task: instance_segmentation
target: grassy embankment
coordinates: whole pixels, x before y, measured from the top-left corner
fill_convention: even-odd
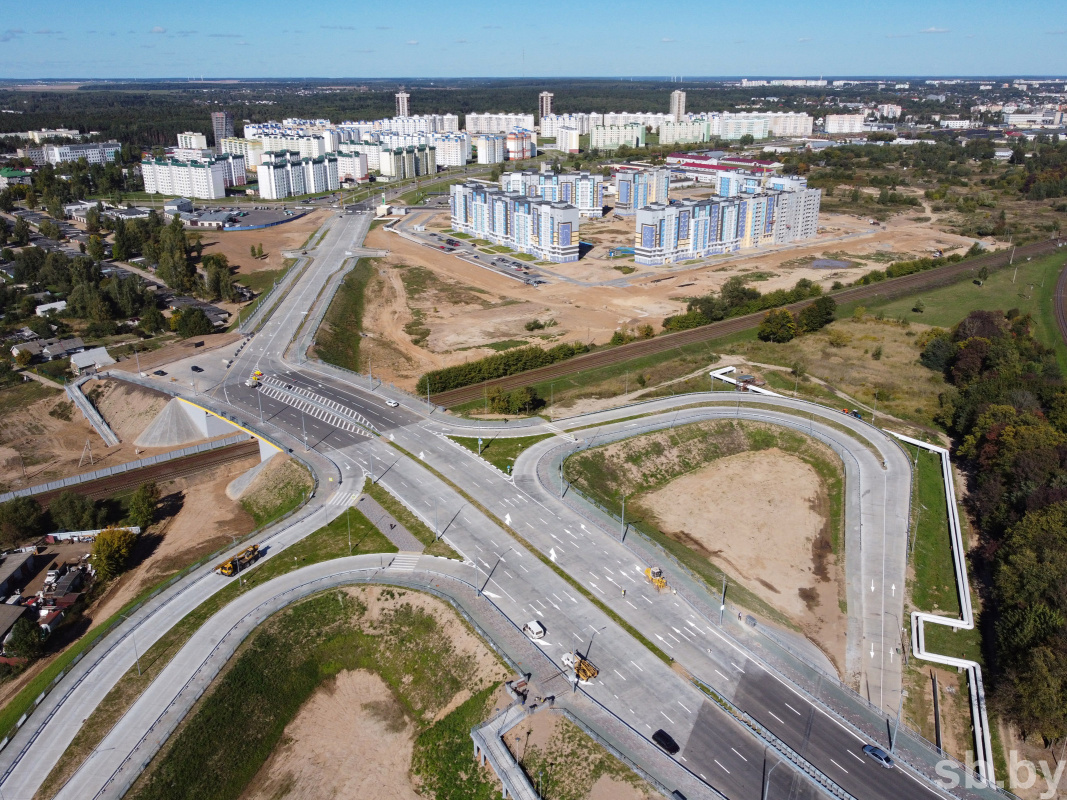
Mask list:
[[[668,433],[669,447],[663,442],[664,432],[643,434],[628,440],[624,451],[613,445],[595,447],[572,456],[565,461],[564,474],[566,479],[588,497],[621,515],[621,497],[627,497],[626,518],[631,526],[671,555],[703,580],[714,593],[718,591],[724,570],[714,562],[709,553],[701,553],[660,530],[653,516],[643,508],[642,498],[681,476],[699,469],[720,458],[751,450],[763,450],[775,447],[802,460],[817,472],[827,495],[827,525],[831,554],[839,560],[843,555],[843,470],[837,458],[807,437],[795,432],[757,423],[727,420],[678,425]],[[730,579],[730,594],[733,601],[785,624],[794,623],[736,580]],[[609,455],[608,447],[619,451]]]
[[[234,318],[227,330],[232,331],[237,329],[240,320],[246,320],[258,307],[262,301],[266,298],[274,284],[284,276],[298,260],[294,258],[286,258],[282,268],[275,270],[263,270],[235,276],[238,283],[245,286],[254,292],[256,296],[251,303],[241,309],[239,317]]]
[[[483,438],[480,456],[501,471],[507,473],[514,464],[518,456],[527,448],[538,442],[551,437],[553,433],[535,436],[511,438],[497,437]],[[478,437],[471,438],[450,436],[451,439],[475,454],[479,453]]]
[[[42,786],[41,793],[50,797],[73,773],[117,721],[193,635],[207,620],[242,593],[283,574],[311,564],[346,556],[370,553],[394,553],[397,549],[357,510],[353,509],[286,549],[283,555],[255,565],[243,574],[242,580],[229,583],[205,601],[174,626],[140,656],[140,674],[135,666],[127,672],[86,720],[59,763]],[[349,548],[349,530],[351,530],[351,552]]]
[[[360,372],[360,347],[366,287],[375,273],[375,259],[360,259],[341,283],[328,308],[315,339],[315,354],[324,361],[356,372]]]
[[[488,773],[476,767],[470,756],[469,728],[484,718],[498,680],[472,675],[474,657],[458,652],[434,615],[403,602],[385,611],[372,623],[361,597],[333,590],[303,602],[273,617],[258,631],[135,786],[131,796],[144,800],[186,797],[239,798],[281,739],[286,726],[321,683],[343,671],[364,669],[378,674],[389,687],[397,707],[393,723],[414,725],[416,732],[412,765],[412,773],[434,797],[492,798],[495,793]],[[380,599],[402,599],[410,593],[389,588],[371,589]],[[452,711],[446,707],[466,689],[472,696]]]

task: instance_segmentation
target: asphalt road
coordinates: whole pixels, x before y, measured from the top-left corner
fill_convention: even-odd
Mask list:
[[[904,769],[886,772],[852,761],[863,741],[849,725],[839,721],[760,665],[681,595],[657,594],[637,573],[645,566],[607,530],[580,518],[565,504],[557,502],[536,480],[537,447],[523,454],[514,483],[441,435],[442,427],[469,434],[474,427],[455,420],[426,419],[424,406],[409,399],[393,409],[381,394],[338,381],[334,371],[306,364],[286,352],[324,287],[365,233],[369,219],[350,214],[334,223],[306,273],[285,296],[264,329],[242,349],[217,385],[200,401],[225,406],[248,426],[261,426],[299,451],[306,443],[319,474],[330,476],[305,519],[274,534],[270,555],[321,525],[344,506],[329,503],[348,492],[346,479],[367,471],[468,558],[452,568],[468,572],[470,581],[484,581],[486,595],[518,626],[534,615],[544,620],[550,634],[543,643],[556,664],[563,653],[578,648],[600,666],[601,676],[583,689],[632,730],[648,738],[656,727],[666,728],[683,747],[673,775],[696,774],[730,798],[759,798],[762,788],[765,747],[679,673],[666,665],[534,554],[508,527],[680,664],[715,687],[800,752],[823,773],[858,797],[896,798],[932,795],[934,791]],[[59,686],[0,756],[5,797],[30,797],[90,711],[133,662],[132,636],[143,650],[225,581],[201,570],[173,587],[174,599],[141,610]],[[885,588],[903,585],[903,561],[893,553],[901,536],[896,514],[879,513],[888,497],[899,509],[911,476],[892,451],[882,452],[889,470],[883,471],[875,455],[814,414],[811,430],[840,437],[853,455],[860,481],[848,488],[862,545],[862,642],[874,648],[863,667],[884,706],[899,688],[899,672],[888,654],[885,620],[901,601],[895,591],[887,602]],[[253,366],[315,396],[248,390],[242,382]],[[123,717],[124,735],[149,729],[161,710],[159,701],[145,700],[140,712]],[[687,420],[692,412],[667,411],[670,398],[646,424],[664,425]],[[128,755],[123,746],[93,755],[94,775],[99,764],[118,765]],[[382,438],[336,425],[337,419],[352,420],[357,412]],[[629,756],[641,763],[663,758],[648,739]],[[432,467],[504,522],[503,528],[427,467]],[[202,663],[208,654],[191,640],[178,658]],[[602,425],[601,436],[633,434],[624,422]],[[592,424],[635,413],[619,410],[569,424]],[[779,797],[796,790],[797,773],[783,768],[784,783]],[[516,426],[522,433],[558,431],[558,423]],[[165,687],[157,680],[144,698],[157,697]],[[415,455],[411,460],[387,444],[391,441]],[[79,791],[90,797],[92,785],[78,783]],[[782,420],[796,424],[796,414],[782,414]],[[598,434],[575,430],[578,438]]]

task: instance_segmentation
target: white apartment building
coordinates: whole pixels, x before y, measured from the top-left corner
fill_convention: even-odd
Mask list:
[[[614,209],[616,216],[632,216],[636,210],[652,204],[668,204],[671,170],[665,167],[646,169],[624,169],[616,172],[614,178],[616,200]]]
[[[40,166],[46,163],[55,164],[77,161],[84,158],[88,164],[106,164],[114,161],[117,153],[121,151],[121,143],[114,141],[99,143],[46,144],[39,147],[29,147],[16,151],[20,157],[29,157],[36,166]]]
[[[336,154],[315,158],[301,157],[298,152],[271,152],[263,154],[263,160],[258,171],[260,196],[264,199],[282,199],[293,196],[321,193],[339,188],[338,161]]]
[[[646,127],[642,122],[623,125],[599,125],[593,127],[590,136],[590,149],[613,150],[624,144],[633,147],[645,147]]]
[[[578,238],[579,216],[578,209],[572,205],[489,188],[482,184],[471,183],[450,186],[451,225],[453,229],[532,255],[539,259],[559,263],[578,261]]]
[[[224,177],[225,187],[240,186],[247,184],[246,164],[243,156],[239,154],[229,154],[223,153],[215,156],[213,160],[217,163],[223,164],[225,168]]]
[[[466,131],[472,135],[487,133],[491,134],[500,133],[506,133],[516,128],[528,130],[534,130],[534,115],[517,113],[472,113],[466,115],[465,126]]]
[[[441,115],[432,114],[428,115],[418,115],[381,120],[381,128],[404,133],[419,133],[454,132],[459,131],[458,116],[454,114],[447,114]]]
[[[243,156],[245,161],[246,169],[256,169],[261,162],[264,151],[263,143],[259,140],[234,137],[222,139],[221,148],[221,153],[230,153]]]
[[[208,148],[206,134],[194,132],[183,132],[177,134],[177,143],[179,149],[197,149],[202,150]]]
[[[862,132],[865,119],[865,114],[847,114],[833,115],[829,114],[825,117],[824,124],[824,129],[827,134],[849,134]]]
[[[181,161],[174,159],[156,159],[146,158],[141,163],[141,170],[146,194],[158,193],[168,195],[213,200],[225,197],[226,178],[231,166],[225,162],[207,161]]]
[[[1004,124],[1014,127],[1026,128],[1058,127],[1064,124],[1066,114],[1055,109],[1043,109],[1036,111],[1009,113],[1005,112],[1002,116]]]
[[[541,171],[531,170],[504,173],[500,180],[500,191],[511,194],[517,193],[530,197],[536,197],[553,202],[561,202],[575,205],[581,217],[599,218],[603,216],[605,189],[605,180],[601,175],[585,171],[574,173],[555,173],[543,165]]]
[[[622,126],[635,124],[650,128],[655,133],[665,121],[675,121],[670,113],[632,112],[609,112],[602,115],[602,126]]]
[[[23,132],[4,134],[6,136],[13,136],[22,139],[27,139],[39,145],[44,139],[53,139],[58,138],[76,140],[80,140],[83,135],[77,129],[45,129]],[[88,132],[86,136],[97,135],[97,132]]]
[[[692,143],[709,141],[710,124],[707,120],[697,119],[698,120],[676,122],[672,121],[664,122],[660,127],[659,140],[661,144]]]
[[[472,151],[470,135],[466,132],[430,133],[427,140],[436,150],[436,162],[439,167],[454,167],[465,166],[471,159]]]
[[[342,182],[346,181],[360,183],[367,181],[369,177],[369,168],[367,154],[360,152],[340,152],[336,154],[338,179]]]
[[[739,140],[742,136],[749,135],[758,140],[769,138],[770,132],[768,115],[758,114],[750,114],[716,113],[706,116],[709,124],[709,136],[726,140]]]
[[[293,151],[300,153],[302,158],[317,158],[325,155],[328,151],[326,138],[321,135],[275,134],[266,134],[258,137],[263,147],[264,154],[268,152]],[[333,149],[336,150],[336,143]]]
[[[410,110],[410,94],[402,91],[395,94],[395,117],[405,117],[409,116]]]
[[[880,104],[876,107],[876,111],[879,116],[888,119],[899,119],[903,110],[901,106],[896,104]]]
[[[801,112],[767,112],[760,115],[768,119],[768,136],[799,137],[810,136],[813,131],[813,119],[809,114]]]
[[[557,149],[567,153],[578,153],[580,149],[580,135],[577,129],[566,128],[557,129],[556,140],[556,145]]]
[[[472,141],[477,151],[477,164],[494,164],[501,163],[505,160],[506,146],[506,138],[499,134],[476,135]]]
[[[558,137],[558,130],[562,128],[576,129],[580,135],[588,135],[591,131],[591,126],[603,124],[603,114],[593,113],[551,114],[541,118],[540,135],[546,138]]]
[[[670,100],[670,114],[674,122],[678,123],[682,121],[685,114],[686,92],[679,90],[671,91]]]

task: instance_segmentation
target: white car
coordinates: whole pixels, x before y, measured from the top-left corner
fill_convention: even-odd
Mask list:
[[[532,639],[537,640],[542,638],[546,635],[546,630],[540,621],[536,620],[532,620],[523,626],[523,632]]]
[[[387,406],[394,408],[399,406],[399,403],[397,401],[390,399],[385,400]]]

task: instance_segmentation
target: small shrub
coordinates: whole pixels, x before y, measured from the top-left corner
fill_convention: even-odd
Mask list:
[[[871,354],[872,359],[877,361],[881,360],[883,353],[883,349],[881,345],[875,347]]]

